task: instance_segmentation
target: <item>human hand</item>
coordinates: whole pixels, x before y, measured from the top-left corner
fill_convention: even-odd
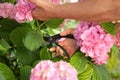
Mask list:
[[[56,6],[52,3],[48,1],[50,0],[29,0],[37,6],[32,12],[34,18],[37,19],[42,20],[43,21],[48,20],[54,17],[52,16],[54,15],[53,12],[55,10],[54,6]]]
[[[78,49],[77,43],[76,45],[76,41],[77,40],[73,39],[66,38],[66,39],[62,41],[58,41],[58,44],[64,48],[70,57],[74,54],[73,53]],[[62,53],[64,53],[62,49],[58,46],[56,47],[54,47],[50,48],[51,53],[52,52],[55,51],[55,53],[56,51],[55,56],[60,55],[64,57],[67,57]],[[60,33],[61,36],[65,36],[69,34],[73,34],[74,30],[74,28],[70,28],[70,29],[64,31]]]
[[[46,8],[50,6],[52,6],[52,2],[51,4],[49,0],[30,0],[31,2],[37,6],[42,8]]]
[[[51,19],[53,18],[49,16],[52,14],[50,13],[48,13],[50,12],[40,7],[36,7],[32,12],[32,14],[34,18],[39,20],[44,21]]]

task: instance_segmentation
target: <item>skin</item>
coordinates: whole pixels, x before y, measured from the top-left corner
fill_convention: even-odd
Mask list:
[[[44,20],[42,21],[47,20],[53,18],[59,18],[74,19],[83,21],[94,22],[105,22],[116,21],[120,19],[120,0],[103,0],[105,1],[97,0],[84,0],[80,2],[67,4],[62,5],[58,5],[51,3],[47,0],[29,0],[33,3],[37,5],[37,6],[32,12],[33,15],[35,19]],[[74,52],[75,52],[78,47],[75,42],[77,41],[74,40],[67,39],[62,42],[59,42],[60,45],[68,52],[69,56],[72,56]],[[59,47],[53,47],[49,50],[52,51],[56,51],[56,55],[60,55],[63,56],[63,53]],[[73,34],[74,30],[75,29],[69,29],[66,31],[64,31],[60,34],[62,35]],[[69,44],[70,43],[72,44]]]
[[[78,47],[76,43],[76,40],[74,39],[69,39],[67,38],[61,42],[58,42],[59,45],[60,45],[66,50],[70,57],[72,56],[74,52],[78,49]],[[60,55],[64,57],[65,58],[67,57],[63,55],[63,51],[61,50],[59,46],[56,47],[54,47],[50,48],[50,50],[51,52],[56,51],[56,55],[54,56],[59,55]],[[69,28],[71,29],[68,29],[60,33],[61,36],[64,36],[69,34],[73,34],[73,33],[75,29],[73,28]]]
[[[37,8],[33,10],[33,15],[36,19],[45,20],[53,18],[60,18],[75,19],[84,21],[95,22],[103,22],[114,21],[119,20],[120,16],[120,4],[119,6],[120,0],[103,0],[105,1],[97,0],[84,0],[80,2],[67,4],[61,5],[56,5],[51,3],[47,0],[31,0],[31,2],[32,2],[38,6]]]

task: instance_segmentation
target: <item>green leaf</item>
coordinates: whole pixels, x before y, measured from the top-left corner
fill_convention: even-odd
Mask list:
[[[110,76],[108,71],[104,65],[94,65],[93,63],[92,67],[93,65],[93,72],[92,79],[90,80],[110,80]]]
[[[19,80],[30,80],[29,77],[30,79],[30,75],[32,67],[28,66],[23,66],[21,67],[20,68],[20,73],[21,79]]]
[[[10,35],[10,39],[14,45],[16,45],[18,47],[23,47],[24,46],[23,42],[23,38],[24,38],[26,34],[32,30],[30,27],[25,26],[23,27],[18,27],[11,32]]]
[[[1,44],[0,47],[0,56],[5,54],[7,52],[7,48],[6,50]]]
[[[57,57],[53,57],[51,60],[51,61],[56,62],[64,59],[63,58],[62,56],[55,56]]]
[[[14,2],[16,1],[14,0],[5,0],[5,2],[15,3]]]
[[[8,67],[4,64],[0,62],[0,80],[16,80],[14,75],[13,72],[8,68],[10,67]]]
[[[102,28],[104,28],[104,30],[112,35],[115,35],[116,34],[115,25],[113,23],[109,22],[107,23],[101,23]]]
[[[119,51],[118,47],[114,45],[112,48],[110,54],[109,52],[109,57],[107,65],[108,69],[111,70],[115,67],[116,63],[116,54],[120,52]]]
[[[37,27],[38,28],[39,26],[40,30],[48,28],[47,27],[45,24],[47,21],[46,22],[38,20],[37,21],[36,19],[35,24]]]
[[[45,24],[47,27],[54,28],[58,28],[60,24],[64,21],[64,19],[60,19],[56,18],[57,19],[52,19],[46,22]]]
[[[82,73],[78,74],[78,79],[81,80],[90,80],[93,73],[93,69],[91,65],[87,64],[85,67],[84,71]]]
[[[8,43],[4,40],[0,40],[0,55],[4,55],[10,47]]]
[[[70,64],[75,67],[79,74],[80,73],[81,73],[85,68],[87,61],[87,60],[83,54],[83,53],[78,52],[76,53],[71,57]]]
[[[10,47],[8,43],[6,43],[8,42],[4,40],[0,40],[0,45],[1,45],[8,50]]]
[[[17,27],[23,26],[22,25],[13,20],[3,19],[1,20],[0,21],[0,37],[5,38],[3,39],[8,39],[9,37],[10,32],[12,31]]]
[[[26,49],[23,47],[24,48],[21,47],[19,48],[17,48],[16,56],[19,61],[22,65],[32,65],[35,61],[39,59],[39,54],[38,53],[40,52],[34,51],[30,51]]]
[[[48,60],[52,58],[52,57],[49,51],[48,52],[48,48],[46,46],[43,48],[42,49],[40,52],[40,59],[44,60]]]
[[[34,31],[30,31],[32,32],[29,32],[26,36],[23,41],[25,47],[30,50],[33,51],[39,48],[42,44],[42,37],[41,36],[38,32]]]
[[[79,21],[74,20],[70,20],[66,22],[64,26],[65,29],[73,28],[77,28],[75,27],[81,22]]]

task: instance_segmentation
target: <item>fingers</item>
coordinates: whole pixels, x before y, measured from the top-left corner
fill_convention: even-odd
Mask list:
[[[73,28],[69,28],[71,29],[68,29],[60,33],[61,36],[65,36],[69,34],[73,34],[75,29]]]
[[[56,51],[56,47],[52,47],[48,50],[50,50],[50,52],[52,52]]]
[[[65,39],[64,41],[57,43],[64,48],[70,57],[71,57],[78,48],[77,43],[76,45],[76,40],[72,39]],[[58,55],[65,57],[64,52],[59,46],[55,47],[50,48],[51,53],[52,52],[55,52],[55,56],[59,56]]]
[[[56,53],[52,56],[59,56],[59,55],[63,57],[64,57],[64,56],[63,52],[59,46],[55,47],[53,47],[49,49],[51,53],[52,52],[54,52]]]
[[[36,5],[38,2],[38,0],[31,0],[29,1]]]
[[[72,39],[65,39],[64,41],[57,43],[60,45],[64,48],[70,57],[71,57],[78,48],[77,43],[76,45],[76,40]]]
[[[31,2],[39,7],[44,8],[51,5],[52,4],[48,1],[50,0],[30,0]]]

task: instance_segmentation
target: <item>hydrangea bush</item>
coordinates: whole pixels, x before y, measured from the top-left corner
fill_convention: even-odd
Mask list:
[[[54,52],[49,52],[49,48],[57,45],[55,41],[53,41],[48,44],[45,39],[45,38],[50,39],[55,38],[57,37],[52,37],[62,30],[63,29],[65,29],[65,23],[67,26],[67,23],[71,20],[57,19],[53,19],[46,21],[44,21],[34,20],[32,16],[32,11],[36,6],[33,4],[28,0],[4,0],[0,4],[0,80],[110,80],[110,73],[114,66],[115,66],[116,60],[116,54],[118,53],[118,49],[120,46],[120,33],[115,31],[119,29],[115,27],[115,23],[110,22],[108,23],[101,23],[79,22],[75,28],[76,28],[73,35],[76,40],[76,44],[80,47],[79,48],[71,57],[62,57],[61,55],[55,56],[54,57]],[[48,0],[58,5],[73,2],[71,3],[76,2],[80,0]],[[70,23],[73,24],[75,23]]]

